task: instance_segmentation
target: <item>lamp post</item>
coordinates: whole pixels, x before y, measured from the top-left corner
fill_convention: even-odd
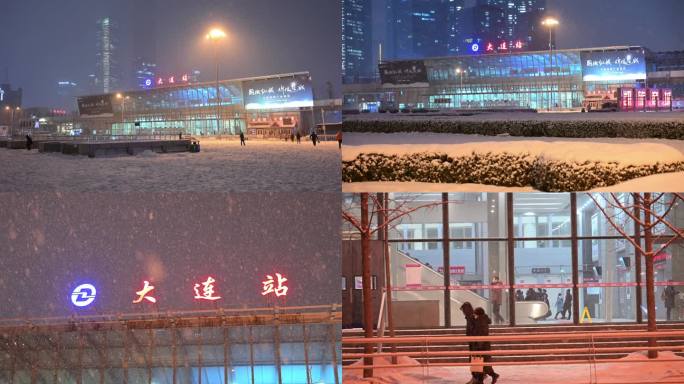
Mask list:
[[[120,93],[116,93],[116,98],[121,100],[122,106],[121,121],[122,125],[122,129],[125,129],[125,101],[128,99],[130,99],[130,96],[125,96]]]
[[[546,26],[549,31],[549,54],[550,64],[553,72],[553,55],[552,50],[553,52],[552,35],[552,30],[559,25],[559,21],[554,18],[549,17],[542,21],[542,25]],[[552,100],[553,90],[550,90],[549,95],[549,111],[552,105]]]
[[[220,122],[220,105],[221,103],[219,85],[219,68],[218,51],[217,44],[227,36],[225,32],[219,28],[213,28],[206,34],[206,39],[212,42],[214,54],[214,58],[216,69],[216,113],[217,129],[219,133],[221,131]]]
[[[462,103],[461,103],[463,96],[463,70],[459,67],[456,68],[456,73],[460,76],[460,80],[459,99],[459,105],[462,109]]]
[[[12,138],[13,134],[13,128],[15,115],[15,111],[19,111],[22,109],[19,107],[12,108],[9,106],[5,106],[5,110],[9,112],[11,112],[11,120],[8,134],[10,139]]]

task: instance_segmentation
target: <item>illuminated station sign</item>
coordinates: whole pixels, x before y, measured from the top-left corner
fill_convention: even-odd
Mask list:
[[[501,41],[490,41],[482,42],[474,40],[468,44],[468,49],[470,53],[475,54],[483,54],[506,53],[516,51],[523,51],[525,48],[525,43],[521,40],[517,40],[513,42]]]
[[[287,296],[289,288],[286,284],[288,280],[285,276],[280,273],[267,274],[261,284],[261,296],[272,296],[279,298]],[[192,291],[188,290],[194,294],[193,299],[197,301],[216,301],[223,298],[217,291],[216,280],[213,276],[209,276],[193,284]],[[94,285],[90,283],[85,283],[79,285],[73,289],[70,298],[72,304],[77,307],[84,308],[89,306],[95,302],[97,295],[97,291]],[[158,300],[153,291],[157,288],[148,280],[144,280],[140,290],[133,290],[134,293],[132,303],[139,304],[146,302],[156,304]]]
[[[187,73],[181,74],[175,74],[166,76],[162,76],[145,78],[141,86],[142,88],[147,89],[154,88],[173,87],[173,86],[189,84],[195,81],[192,76]]]

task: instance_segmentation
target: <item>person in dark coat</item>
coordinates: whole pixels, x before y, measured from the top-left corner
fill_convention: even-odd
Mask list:
[[[465,336],[476,336],[475,331],[475,319],[474,310],[472,306],[469,302],[464,302],[460,308],[464,315],[466,321]],[[471,380],[466,384],[482,384],[484,375],[480,373],[471,372]],[[475,342],[469,342],[469,351],[474,351],[477,347]]]
[[[664,305],[666,309],[666,316],[668,321],[672,320],[671,317],[672,311],[675,307],[675,298],[678,292],[673,286],[669,285],[662,291],[661,298],[664,302]],[[668,280],[671,282],[673,280]]]
[[[316,146],[317,145],[318,137],[316,132],[314,131],[312,131],[310,135],[310,138],[314,146]]]
[[[479,307],[474,310],[475,322],[474,320],[475,326],[474,328],[475,336],[489,336],[489,326],[492,320],[488,317],[483,308]],[[499,377],[499,376],[490,365],[485,365],[481,377],[483,381],[486,374],[492,377],[492,384],[496,383]],[[491,351],[491,343],[488,341],[482,341],[475,343],[475,350],[484,351]],[[486,362],[491,361],[491,355],[483,355],[484,361]]]
[[[558,293],[557,299],[555,303],[555,305],[556,313],[554,319],[556,320],[558,319],[558,315],[560,315],[563,313],[564,303],[562,293]]]
[[[536,299],[536,293],[534,289],[532,288],[528,288],[525,295],[525,301],[535,301]]]
[[[32,148],[33,141],[31,137],[28,134],[24,137],[26,137],[26,147],[29,152]]]
[[[515,298],[516,296],[516,301],[525,301],[524,295],[522,291],[523,290],[517,289],[519,290],[516,290]]]
[[[298,130],[296,133],[296,143],[300,144],[301,142],[301,134]]]
[[[572,290],[568,289],[566,291],[566,295],[563,304],[563,319],[570,320],[572,313],[572,300],[573,300],[571,291]],[[566,311],[568,314],[567,319],[566,316]]]
[[[246,146],[245,139],[245,137],[244,132],[240,131],[240,145],[242,146]]]

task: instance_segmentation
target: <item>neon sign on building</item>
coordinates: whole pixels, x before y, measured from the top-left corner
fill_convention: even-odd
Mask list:
[[[208,300],[213,301],[221,299],[221,296],[214,296],[214,284],[213,284],[216,280],[209,276],[206,281],[201,283],[202,284],[196,283],[194,286],[195,296],[194,298],[198,300]],[[202,285],[202,294],[199,289]]]
[[[144,281],[144,286],[141,290],[136,292],[138,296],[138,298],[132,302],[136,304],[142,302],[143,299],[147,300],[152,303],[156,303],[156,298],[150,295],[149,297],[147,294],[156,288],[150,284],[149,281]]]
[[[285,283],[289,281],[282,273],[275,273],[266,275],[266,279],[261,282],[262,286],[261,295],[263,296],[272,295],[278,298],[287,296],[289,288]],[[73,289],[70,297],[73,305],[79,307],[86,307],[92,304],[95,300],[97,295],[97,291],[94,285],[89,283],[85,283],[79,285]],[[215,301],[223,298],[216,293],[216,279],[209,275],[206,280],[193,284],[194,300],[200,300]],[[157,301],[152,292],[157,288],[147,280],[144,279],[142,289],[135,291],[136,298],[131,302],[134,304],[139,304],[145,301],[155,304]]]
[[[73,290],[71,296],[71,300],[72,304],[78,307],[86,307],[93,303],[97,295],[97,291],[93,284],[86,283],[78,286]]]
[[[285,296],[287,295],[288,287],[283,284],[289,280],[279,273],[275,273],[276,279],[271,275],[266,275],[266,280],[262,282],[263,286],[262,296],[273,294],[277,297]]]

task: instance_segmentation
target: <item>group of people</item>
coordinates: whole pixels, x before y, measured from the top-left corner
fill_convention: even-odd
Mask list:
[[[464,302],[460,308],[464,315],[466,322],[466,336],[489,336],[489,327],[491,320],[483,308],[480,307],[473,309],[472,304],[468,302]],[[482,364],[473,364],[471,371],[472,379],[466,384],[483,384],[486,376],[489,375],[492,379],[491,383],[495,384],[499,378],[499,374],[495,373],[492,367],[483,363],[491,361],[491,355],[485,355],[481,356],[471,356],[471,362],[475,363],[477,359],[482,359]],[[491,351],[491,344],[487,341],[469,342],[469,351]]]
[[[516,301],[540,301],[545,302],[549,310],[544,318],[547,318],[551,316],[551,308],[548,295],[546,289],[538,288],[536,290],[533,288],[528,288],[528,290],[523,294],[522,290],[516,290]],[[562,293],[558,293],[556,301],[554,305],[556,312],[554,319],[557,320],[559,315],[561,315],[561,319],[570,320],[572,312],[572,303],[573,297],[570,289],[567,289],[564,298]]]
[[[666,311],[666,317],[668,321],[672,320],[672,314],[674,309],[676,305],[675,298],[679,293],[672,285],[668,285],[661,294],[661,300],[663,300]],[[672,280],[669,281],[672,282]]]

